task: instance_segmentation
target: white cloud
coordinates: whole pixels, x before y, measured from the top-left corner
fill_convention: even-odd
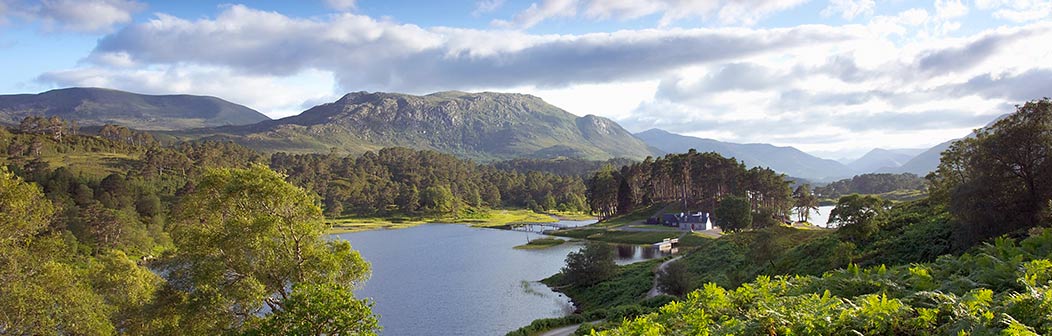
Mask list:
[[[39,21],[43,26],[45,30],[64,30],[80,32],[100,32],[107,31],[118,25],[131,22],[133,14],[146,8],[145,4],[130,0],[43,0],[38,3],[28,3],[21,1],[15,1],[5,5],[9,8],[5,11],[0,11],[0,17],[10,14],[33,21]],[[5,7],[4,3],[0,2],[0,7]]]
[[[899,13],[894,16],[878,16],[873,18],[868,24],[871,30],[879,36],[898,35],[905,35],[910,32],[913,27],[920,26],[930,21],[931,17],[926,10],[918,8],[912,8]]]
[[[805,46],[811,47],[853,38],[853,30],[823,26],[810,26],[782,29],[688,29],[623,31],[577,35],[532,35],[517,31],[488,31],[439,27],[428,29],[345,13],[322,18],[296,19],[276,13],[259,11],[240,6],[231,6],[214,19],[190,21],[163,15],[144,23],[133,25],[101,39],[93,55],[94,59],[110,53],[126,53],[135,62],[146,64],[169,64],[188,63],[228,67],[255,74],[282,75],[313,69],[334,72],[342,87],[348,89],[407,90],[413,92],[459,88],[507,87],[525,85],[556,87],[573,84],[628,80],[649,77],[684,66],[785,50]]]
[[[969,10],[968,6],[963,3],[962,0],[936,0],[934,4],[936,17],[942,19],[951,19],[961,17],[967,14]]]
[[[532,4],[526,9],[516,15],[511,21],[499,20],[493,20],[495,26],[507,28],[529,28],[547,19],[557,17],[572,17],[576,15],[577,0],[544,0],[541,2]]]
[[[555,17],[572,17],[582,12],[583,16],[595,20],[603,20],[610,19],[627,20],[651,15],[660,14],[659,26],[665,27],[677,21],[688,19],[716,19],[720,24],[750,26],[771,15],[797,6],[810,0],[708,0],[696,1],[662,0],[544,0],[539,3],[534,3],[527,9],[519,13],[510,21],[497,20],[493,22],[501,27],[529,28],[547,19]]]
[[[330,8],[341,11],[345,11],[355,9],[357,0],[324,0],[325,4]]]
[[[875,2],[872,0],[830,0],[829,5],[820,14],[824,16],[830,16],[838,14],[844,19],[853,19],[856,17],[861,16],[872,15],[875,7]]]
[[[535,94],[575,114],[594,114],[613,118],[634,132],[654,127],[731,141],[772,143],[828,152],[867,147],[922,147],[956,137],[1052,87],[1052,67],[1045,61],[1052,52],[1052,23],[990,29],[964,37],[934,33],[962,16],[953,2],[940,2],[935,12],[912,8],[891,16],[874,16],[868,23],[840,26],[808,25],[786,28],[643,29],[591,34],[539,35],[520,30],[488,30],[442,27],[422,27],[347,13],[301,19],[236,5],[227,7],[215,18],[189,20],[163,15],[104,36],[81,68],[44,74],[40,80],[61,85],[101,85],[134,90],[138,86],[159,92],[187,92],[220,96],[277,115],[291,114],[307,102],[325,101],[348,91],[392,91],[418,93],[457,89],[525,92]],[[597,19],[621,19],[638,15],[669,15],[664,9],[656,11],[639,3],[606,1],[602,11],[583,1],[575,10],[582,16]],[[705,11],[717,20],[724,7]]]
[[[1052,17],[1052,2],[1045,0],[977,0],[976,3],[977,8],[983,10],[993,10],[992,17],[1017,22],[1027,22]]]
[[[500,8],[505,2],[505,0],[480,0],[476,2],[476,6],[472,13],[473,16],[477,16],[494,11]]]

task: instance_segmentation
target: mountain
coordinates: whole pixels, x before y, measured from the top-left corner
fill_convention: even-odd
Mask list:
[[[897,168],[886,168],[878,170],[878,172],[899,173],[911,173],[922,177],[935,170],[938,166],[940,162],[942,152],[949,148],[951,144],[960,139],[953,139],[937,145],[917,155]]]
[[[925,149],[894,149],[890,150],[886,149],[876,148],[846,165],[858,173],[871,173],[883,169],[892,169],[900,167]]]
[[[394,146],[434,150],[474,159],[489,160],[520,158],[545,158],[566,157],[601,160],[619,157],[640,159],[655,153],[652,149],[611,120],[591,115],[578,117],[531,95],[503,93],[472,93],[449,91],[420,96],[394,93],[376,93],[360,92],[350,93],[335,102],[316,106],[298,115],[251,125],[223,127],[190,131],[180,134],[195,137],[229,139],[253,148],[268,151],[309,152],[328,152],[332,147],[344,152],[358,153]]]
[[[692,148],[700,152],[715,152],[727,157],[734,157],[750,166],[768,167],[781,173],[814,181],[830,181],[855,175],[852,169],[837,161],[815,157],[792,147],[781,147],[768,144],[740,144],[687,136],[672,133],[658,129],[651,129],[634,135],[653,147],[666,152],[685,152]]]
[[[246,125],[270,119],[266,116],[250,108],[213,97],[186,95],[145,95],[115,90],[96,88],[65,88],[34,94],[0,95],[0,123],[18,125],[26,116],[57,116],[67,120],[75,120],[80,125],[94,125],[115,124],[142,130],[173,130],[230,125]]]
[[[929,173],[937,169],[941,159],[941,153],[950,147],[952,143],[962,138],[950,140],[939,144],[917,155],[897,169],[885,169],[879,172],[900,173],[912,173],[921,176],[925,176]],[[999,116],[984,126],[983,128],[990,127],[998,121],[1006,117],[1011,114],[1004,114]],[[972,132],[964,138],[975,137],[975,132]]]

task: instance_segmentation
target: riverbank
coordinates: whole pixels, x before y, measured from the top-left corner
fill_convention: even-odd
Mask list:
[[[578,220],[595,218],[586,214],[576,213],[565,213],[543,214],[524,209],[476,209],[472,212],[455,216],[448,215],[438,216],[407,216],[403,215],[383,216],[356,216],[327,219],[326,223],[330,225],[329,234],[343,233],[385,229],[401,229],[428,223],[441,223],[466,224],[476,227],[500,227],[518,223],[550,223],[562,220]]]

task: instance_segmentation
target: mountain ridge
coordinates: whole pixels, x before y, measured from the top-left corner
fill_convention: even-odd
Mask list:
[[[27,116],[57,116],[64,119],[73,120],[84,126],[95,125],[114,124],[142,130],[163,131],[208,127],[251,124],[271,119],[256,110],[215,97],[183,94],[167,95],[149,95],[105,88],[73,87],[51,90],[35,94],[22,94],[0,95],[0,123],[17,124]]]
[[[269,151],[310,152],[326,152],[331,148],[354,153],[394,146],[433,150],[481,160],[570,157],[602,160],[620,157],[641,159],[656,152],[612,120],[594,115],[577,116],[550,104],[535,96],[515,93],[443,91],[425,95],[360,91],[346,94],[336,101],[315,106],[297,115],[250,125],[230,126],[177,133],[183,136],[232,140],[253,148]]]
[[[853,171],[845,165],[834,160],[819,158],[790,146],[777,146],[769,144],[757,143],[740,144],[682,135],[673,133],[659,129],[653,128],[634,135],[656,148],[668,152],[685,152],[692,148],[702,152],[715,152],[727,157],[734,157],[750,166],[768,167],[776,171],[795,177],[803,178],[814,181],[831,181],[841,178],[853,176]]]
[[[847,164],[848,167],[852,169],[857,173],[870,173],[885,169],[894,169],[900,167],[917,155],[911,155],[904,153],[900,150],[878,148],[874,148],[861,157]]]

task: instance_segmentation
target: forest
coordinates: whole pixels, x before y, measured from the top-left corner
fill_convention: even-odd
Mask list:
[[[784,175],[767,168],[746,168],[744,164],[732,158],[725,158],[715,153],[700,153],[693,150],[683,154],[670,154],[655,159],[649,157],[642,162],[627,165],[615,170],[607,166],[593,174],[589,179],[587,193],[589,207],[601,218],[608,218],[620,214],[627,214],[642,206],[664,201],[671,201],[678,204],[684,211],[701,211],[711,213],[718,219],[721,215],[719,208],[726,203],[744,201],[752,212],[756,213],[755,227],[762,227],[776,224],[788,218],[792,206],[792,190]]]

